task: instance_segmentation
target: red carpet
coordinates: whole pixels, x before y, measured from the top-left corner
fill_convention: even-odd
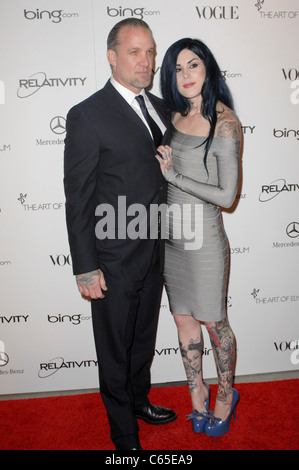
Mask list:
[[[293,380],[248,384],[238,384],[234,387],[240,392],[240,401],[237,407],[237,421],[232,420],[230,432],[221,438],[215,438],[196,434],[191,431],[191,423],[186,421],[185,415],[191,412],[187,386],[157,387],[152,389],[150,397],[152,403],[171,407],[177,411],[178,419],[172,424],[160,426],[152,426],[140,421],[140,440],[144,450],[292,450],[297,450],[299,446],[299,433],[298,392],[299,380]],[[114,448],[110,440],[108,424],[104,408],[98,393],[71,396],[35,399],[0,401],[1,432],[0,449],[5,450],[113,450]],[[213,408],[216,392],[216,385],[211,385],[211,408]]]

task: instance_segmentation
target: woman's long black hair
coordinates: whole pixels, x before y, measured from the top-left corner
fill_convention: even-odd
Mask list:
[[[161,92],[170,112],[178,112],[183,116],[187,116],[191,107],[189,100],[180,94],[177,87],[176,69],[178,56],[182,50],[187,49],[195,53],[202,61],[205,67],[206,72],[206,76],[201,93],[202,97],[201,114],[210,122],[210,133],[206,140],[204,162],[206,168],[207,155],[213,140],[217,119],[216,105],[219,100],[233,110],[233,105],[230,92],[223,78],[219,67],[213,55],[209,49],[204,43],[197,39],[184,38],[177,41],[169,47],[164,57],[161,69]]]

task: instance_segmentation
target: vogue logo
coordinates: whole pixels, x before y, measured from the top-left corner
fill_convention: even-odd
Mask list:
[[[71,266],[72,265],[71,256],[70,254],[67,255],[61,254],[57,255],[49,255],[52,262],[54,266],[63,266],[67,265]]]
[[[196,10],[200,19],[211,20],[211,19],[222,20],[235,20],[239,19],[238,6],[217,6],[213,7],[209,6],[202,6],[204,7],[195,6]]]
[[[294,81],[295,80],[299,79],[299,70],[295,69],[297,68],[292,68],[288,69],[282,68],[282,72],[285,79],[286,80]]]
[[[274,343],[274,344],[276,351],[280,351],[283,352],[289,350],[298,350],[299,348],[299,340],[292,340],[290,341],[283,341],[279,343],[275,342]]]
[[[293,365],[298,365],[299,363],[299,340],[292,340],[290,341],[283,341],[279,343],[274,342],[274,344],[276,351],[286,352],[287,351],[292,351],[291,353],[290,360]]]
[[[291,94],[290,99],[292,104],[299,104],[299,70],[295,68],[292,68],[288,69],[282,68],[282,71],[285,81],[291,81],[290,86],[291,90],[295,90],[291,92]]]

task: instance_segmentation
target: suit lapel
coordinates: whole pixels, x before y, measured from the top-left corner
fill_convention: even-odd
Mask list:
[[[166,107],[162,106],[161,105],[161,101],[156,98],[155,96],[150,93],[146,92],[146,94],[152,105],[160,118],[162,122],[165,126],[167,128],[169,124],[169,119],[168,121],[167,116]]]
[[[116,116],[118,114],[127,122],[128,120],[131,121],[136,128],[136,133],[138,129],[144,134],[144,136],[148,139],[154,144],[152,140],[151,136],[146,126],[134,110],[121,95],[114,87],[109,80],[105,85],[104,89],[109,101],[109,106],[115,107],[114,108]]]

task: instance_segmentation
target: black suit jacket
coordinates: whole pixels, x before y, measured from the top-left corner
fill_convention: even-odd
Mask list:
[[[67,132],[65,142],[65,172],[64,181],[66,200],[66,217],[74,274],[90,272],[100,267],[104,272],[108,271],[115,276],[123,275],[141,279],[145,274],[150,262],[155,241],[148,238],[142,239],[118,238],[118,220],[126,215],[123,208],[119,214],[119,196],[123,196],[122,201],[126,200],[126,208],[137,203],[142,204],[149,212],[150,204],[159,204],[165,201],[165,182],[158,163],[155,158],[156,148],[146,127],[138,116],[108,80],[102,89],[70,110],[67,117]],[[95,227],[100,218],[95,216],[96,208],[102,204],[108,204],[115,212],[115,239],[110,232],[109,238],[99,240],[95,234]],[[147,95],[163,122],[168,126],[167,114],[163,100],[147,92]]]

